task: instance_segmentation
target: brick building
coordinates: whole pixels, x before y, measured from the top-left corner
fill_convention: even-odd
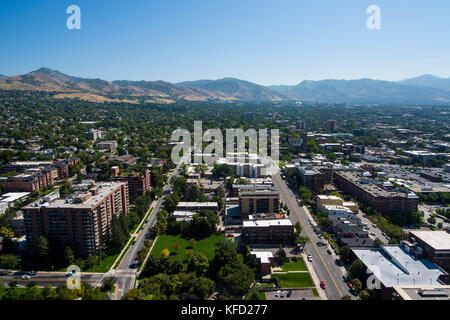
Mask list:
[[[366,205],[383,214],[400,213],[408,214],[417,211],[419,199],[418,196],[413,193],[407,193],[390,191],[376,184],[372,179],[365,177],[360,173],[345,171],[347,172],[334,172],[334,180],[335,184],[339,189],[360,201]]]
[[[136,199],[138,197],[143,195],[147,192],[151,190],[151,180],[150,173],[148,169],[143,170],[140,174],[136,174],[125,176],[120,176],[117,167],[116,168],[115,174],[119,175],[119,176],[113,176],[109,181],[124,181],[128,182],[128,186],[129,192],[130,203],[133,203]]]
[[[280,193],[273,188],[270,189],[264,189],[262,190],[258,189],[248,190],[240,192],[239,199],[239,206],[242,216],[246,216],[259,213],[264,213],[271,214],[279,212],[280,200]]]
[[[122,212],[127,213],[129,202],[127,182],[111,182],[98,184],[87,192],[73,194],[64,199],[59,198],[59,194],[53,194],[38,200],[22,208],[24,216],[27,248],[30,253],[34,253],[39,236],[44,235],[51,243],[56,251],[63,252],[66,246],[70,245],[77,255],[85,257],[91,254],[98,254],[100,250],[104,250],[106,245],[106,238],[113,216]]]
[[[263,243],[270,243],[277,244],[281,243],[292,244],[294,241],[294,227],[292,223],[289,219],[269,219],[267,220],[243,220],[243,226],[242,237],[245,242],[254,244]]]

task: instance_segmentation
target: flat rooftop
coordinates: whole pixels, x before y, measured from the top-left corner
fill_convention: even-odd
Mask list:
[[[261,263],[270,263],[270,262],[269,258],[273,258],[274,257],[272,252],[270,251],[251,251],[251,255],[255,255],[257,259],[260,259],[261,261]]]
[[[280,226],[292,226],[292,222],[288,219],[269,219],[267,220],[244,220],[243,223],[243,227],[261,227]]]
[[[207,207],[218,206],[218,203],[216,202],[179,202],[177,207]]]
[[[385,287],[404,286],[437,286],[443,284],[438,281],[439,276],[447,274],[442,269],[427,259],[417,259],[410,254],[399,245],[385,245],[381,249],[367,248],[351,248],[355,254]]]
[[[410,231],[411,235],[421,240],[427,244],[428,245],[436,250],[449,250],[450,252],[450,234],[445,231]]]
[[[70,195],[66,198],[58,198],[54,200],[49,202],[44,200],[49,197],[44,197],[37,200],[24,207],[24,209],[30,209],[46,207],[47,208],[77,208],[82,209],[84,208],[89,209],[94,207],[100,202],[108,195],[120,186],[126,183],[118,182],[108,182],[106,183],[102,183],[96,184],[94,188],[98,188],[98,194],[91,197],[85,201],[81,203],[74,201],[74,197],[86,194],[90,194],[90,192],[81,192]]]
[[[7,202],[5,203],[13,202],[22,198],[29,195],[31,193],[27,192],[10,192],[12,193],[7,193],[0,196],[0,202]]]

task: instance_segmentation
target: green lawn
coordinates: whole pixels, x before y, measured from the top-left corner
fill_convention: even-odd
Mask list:
[[[188,240],[180,236],[164,235],[159,236],[156,242],[153,247],[151,254],[157,256],[161,257],[163,255],[161,253],[163,249],[168,249],[170,253],[169,259],[180,259],[182,260],[189,259],[185,251],[189,249],[193,250],[193,253],[200,253],[206,256],[211,261],[214,257],[214,252],[216,248],[216,244],[222,239],[224,239],[224,234],[214,234],[207,238],[197,241],[193,247]],[[178,250],[175,250],[174,243],[178,243],[182,247]]]
[[[288,273],[286,274],[276,274],[272,275],[273,280],[274,279],[280,279],[281,283],[282,288],[295,288],[314,287],[314,284],[309,274],[310,273]]]
[[[283,272],[296,271],[307,271],[307,268],[303,258],[300,257],[296,262],[292,262],[284,263],[281,267]]]
[[[245,299],[246,300],[251,300],[252,297],[255,292],[256,292],[257,296],[258,296],[259,300],[266,300],[266,296],[265,292],[259,291],[259,289],[260,285],[255,285],[251,291],[247,296]]]
[[[318,290],[315,288],[313,288],[312,291],[314,295],[315,296],[319,296]]]

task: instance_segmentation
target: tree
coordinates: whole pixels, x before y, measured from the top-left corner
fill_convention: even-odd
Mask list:
[[[115,277],[109,276],[107,277],[105,277],[102,281],[101,291],[104,292],[109,292],[114,286],[117,280]]]
[[[20,263],[20,259],[16,256],[12,254],[8,254],[0,256],[0,265],[2,265],[6,267],[8,269],[15,269]]]
[[[92,255],[92,254],[88,256],[87,263],[89,267],[93,267],[94,266],[98,263],[99,259],[100,258],[96,255]]]
[[[176,241],[173,245],[175,251],[179,251],[181,249],[181,245],[177,242]]]
[[[67,265],[71,265],[73,264],[75,260],[75,256],[73,250],[72,251],[71,247],[67,246],[65,249],[64,256],[65,261]]]
[[[369,300],[370,298],[370,294],[367,290],[363,290],[358,294],[360,295],[358,295],[361,300]]]
[[[297,221],[294,227],[295,228],[295,232],[298,234],[300,234],[302,230],[302,227],[299,221]]]
[[[304,248],[306,244],[310,241],[310,238],[306,236],[302,236],[299,235],[296,237],[296,241],[298,245],[302,248]]]
[[[202,275],[206,273],[209,267],[209,263],[208,258],[200,253],[194,253],[188,263],[188,271],[193,272],[195,272],[197,276],[198,276]]]
[[[170,255],[170,251],[166,248],[164,248],[161,252],[161,253],[164,257],[168,257]]]
[[[358,259],[354,261],[349,269],[349,274],[352,279],[356,278],[359,279],[364,279],[365,275],[365,269],[364,265],[361,260]]]
[[[341,257],[344,263],[344,264],[348,264],[352,262],[351,259],[352,252],[349,246],[347,245],[340,249],[339,254]]]
[[[362,288],[362,284],[360,280],[356,278],[355,277],[352,281],[352,287],[355,291],[359,292]]]
[[[282,265],[289,260],[287,257],[286,253],[281,244],[280,245],[280,246],[276,253],[275,254],[275,261],[280,265]]]
[[[40,259],[44,259],[48,258],[49,254],[49,243],[46,237],[42,235],[38,238],[36,249],[36,253],[37,255]]]
[[[376,248],[380,248],[383,244],[383,242],[378,238],[377,237],[374,241],[374,247]]]
[[[210,279],[204,277],[200,277],[199,279],[198,277],[194,283],[193,292],[198,296],[203,299],[205,299],[209,297],[213,293],[215,289],[215,284],[213,283],[215,282]]]

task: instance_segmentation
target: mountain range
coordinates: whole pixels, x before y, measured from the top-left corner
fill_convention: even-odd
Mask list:
[[[326,80],[314,81],[306,80],[294,86],[281,85],[275,86],[263,86],[250,82],[233,78],[225,78],[217,80],[203,80],[174,83],[162,81],[136,81],[124,80],[108,81],[100,79],[92,79],[71,76],[48,68],[43,68],[23,75],[9,76],[0,76],[0,89],[7,90],[33,90],[54,92],[54,98],[73,98],[97,102],[112,101],[133,103],[143,102],[172,103],[179,100],[196,101],[279,101],[292,100],[331,103],[396,104],[450,104],[450,78],[443,78],[427,75],[395,82],[369,79],[349,80]]]

